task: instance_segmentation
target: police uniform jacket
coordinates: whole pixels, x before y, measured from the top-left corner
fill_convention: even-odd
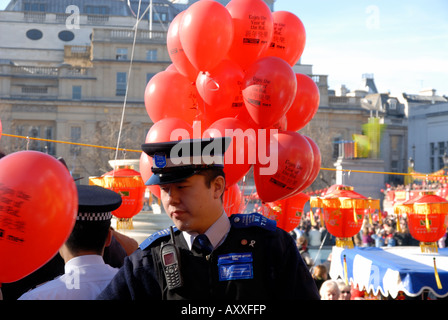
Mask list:
[[[260,223],[261,219],[268,220],[259,214],[240,214],[230,216],[231,228],[225,240],[210,254],[205,256],[190,250],[181,232],[177,230],[173,235],[180,254],[180,270],[183,280],[183,286],[175,289],[168,289],[162,266],[160,250],[163,243],[171,242],[169,232],[160,232],[149,241],[145,241],[134,253],[126,258],[123,266],[111,282],[98,297],[98,299],[164,299],[171,300],[196,299],[319,299],[317,288],[290,235],[279,228]],[[242,220],[252,217],[251,222],[241,224]]]

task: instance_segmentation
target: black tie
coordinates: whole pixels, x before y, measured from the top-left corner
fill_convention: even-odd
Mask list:
[[[202,254],[205,255],[209,255],[212,251],[212,246],[208,238],[205,234],[201,234],[197,236],[196,237],[193,242],[193,248],[196,249],[197,252]]]

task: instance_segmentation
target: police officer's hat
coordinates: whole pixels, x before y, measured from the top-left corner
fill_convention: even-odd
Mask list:
[[[77,185],[78,197],[78,209],[77,220],[86,221],[104,221],[109,220],[113,217],[111,212],[119,208],[122,202],[121,196],[117,193],[111,190],[99,186],[91,185]]]
[[[147,143],[142,145],[142,150],[147,154],[153,158],[153,165],[152,170],[153,174],[145,185],[161,185],[170,183],[179,182],[200,172],[200,171],[215,167],[224,168],[224,154],[231,142],[231,138],[225,137],[217,137],[206,139],[190,139],[175,141],[156,143]]]

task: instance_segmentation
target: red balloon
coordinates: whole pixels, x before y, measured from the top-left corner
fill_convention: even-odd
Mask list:
[[[302,193],[298,193],[294,195],[285,199],[276,201],[272,203],[267,203],[276,214],[277,226],[285,231],[290,232],[300,224],[304,206],[311,197],[307,195]]]
[[[222,118],[230,117],[234,117],[239,114],[244,107],[241,90],[242,81],[244,77],[244,74],[240,67],[234,62],[230,60],[222,60],[214,69],[208,72],[203,72],[199,73],[196,82],[196,86],[199,94],[206,104],[205,111],[205,116],[210,123],[211,123]]]
[[[270,155],[266,164],[258,163],[254,165],[254,180],[259,198],[264,202],[273,202],[290,196],[305,183],[312,169],[313,157],[312,149],[307,140],[300,133],[288,131],[283,131],[273,135],[267,150]],[[258,158],[263,153],[268,154],[258,149]],[[258,144],[259,149],[261,144]]]
[[[242,91],[244,102],[248,112],[256,124],[263,128],[269,127],[279,120],[289,109],[296,95],[297,87],[297,82],[295,74],[291,67],[282,59],[275,57],[266,57],[258,60],[250,66],[243,81]]]
[[[234,184],[228,188],[224,193],[223,200],[223,206],[227,216],[231,216],[233,214],[241,213],[242,208],[243,204],[243,198],[242,193],[237,184]]]
[[[321,161],[321,155],[320,150],[317,144],[310,138],[306,136],[302,137],[306,138],[312,149],[313,154],[313,158],[312,169],[305,183],[295,192],[299,192],[304,190],[307,188],[314,182],[318,175],[320,171]]]
[[[191,5],[184,13],[180,26],[180,40],[186,55],[193,66],[200,71],[205,71],[213,69],[226,55],[232,43],[233,35],[233,27],[232,18],[224,6],[218,2],[209,0],[201,0]]]
[[[297,92],[290,108],[286,113],[287,123],[287,130],[292,131],[298,131],[307,125],[312,119],[318,110],[320,98],[319,90],[316,84],[309,76],[302,74],[296,74],[297,86]]]
[[[192,136],[192,127],[187,121],[175,117],[170,118],[165,118],[158,121],[152,125],[146,136],[145,143],[151,143],[162,142],[175,141],[185,139],[190,139]]]
[[[297,16],[290,12],[286,11],[276,11],[272,13],[274,26],[274,31],[270,45],[263,55],[268,56],[275,56],[281,58],[287,62],[290,66],[294,66],[299,60],[305,48],[306,36],[305,28],[301,20]]]
[[[245,70],[256,60],[259,58],[269,45],[273,34],[273,19],[271,11],[265,2],[261,0],[233,0],[228,3],[226,7],[230,14],[233,20],[234,30],[233,41],[227,56],[240,65]]]
[[[192,82],[196,81],[198,71],[191,63],[188,59],[185,53],[180,40],[180,28],[181,20],[183,16],[185,11],[183,11],[174,18],[169,27],[167,34],[167,49],[172,62],[176,67],[179,73],[188,78]]]
[[[0,161],[0,283],[7,283],[16,281],[28,275],[49,261],[57,252],[67,239],[71,232],[75,222],[78,208],[78,197],[75,183],[66,167],[52,156],[36,151],[21,151],[4,156]]]
[[[177,72],[171,71],[161,71],[151,78],[146,87],[144,98],[146,109],[149,116],[154,123],[164,118],[173,117],[181,118],[191,124],[199,113],[198,109],[198,95],[195,86],[186,78]]]
[[[179,72],[176,67],[172,62],[165,70],[166,71],[176,72],[179,73]]]
[[[224,171],[226,179],[226,187],[228,188],[244,177],[250,169],[256,158],[256,152],[255,148],[256,142],[255,132],[250,127],[240,120],[233,118],[223,118],[213,123],[204,133],[204,138],[213,137],[221,137],[226,136],[232,138],[232,141],[227,150],[224,156]]]

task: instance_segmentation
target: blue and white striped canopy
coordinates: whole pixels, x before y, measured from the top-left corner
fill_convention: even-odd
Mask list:
[[[396,297],[400,291],[411,297],[420,295],[424,290],[428,290],[438,297],[444,297],[448,296],[448,248],[439,249],[438,253],[422,253],[419,247],[386,247],[378,248],[374,247],[347,249],[333,247],[332,254],[332,260],[330,270],[330,278],[335,279],[340,278],[345,280],[344,265],[344,255],[346,259],[347,269],[347,278],[349,282],[358,286],[360,290],[365,290],[376,295],[380,293],[384,296]],[[435,275],[434,262],[434,257],[442,288],[438,288]]]

